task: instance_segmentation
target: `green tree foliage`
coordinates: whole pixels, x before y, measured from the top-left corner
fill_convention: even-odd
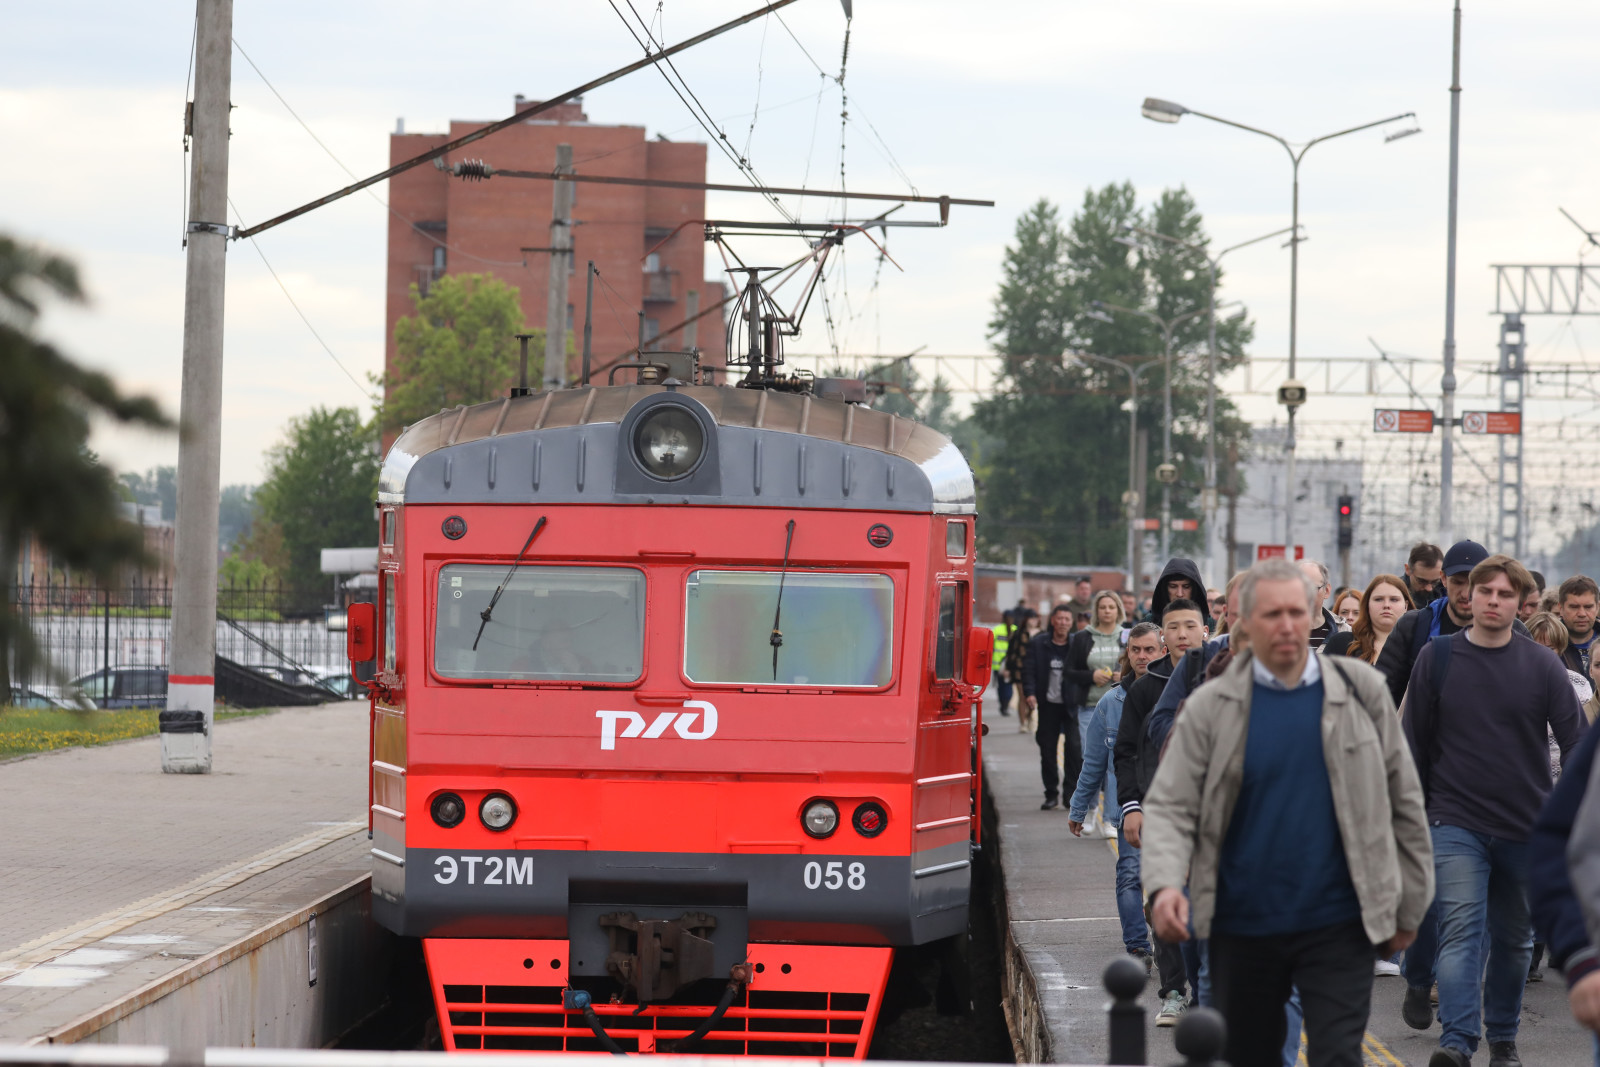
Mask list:
[[[363,422],[356,408],[319,408],[289,421],[284,440],[268,453],[266,478],[255,494],[256,513],[250,536],[240,556],[267,564],[297,599],[313,602],[325,595],[326,578],[320,573],[320,549],[376,544],[377,528],[374,513],[379,467],[376,426]],[[247,573],[242,564],[234,572],[241,576]]]
[[[36,656],[27,622],[17,617],[12,589],[20,551],[33,541],[60,563],[109,580],[119,567],[144,560],[142,531],[118,517],[119,486],[114,476],[86,447],[92,414],[156,428],[172,425],[151,398],[123,396],[108,376],[82,368],[33,333],[43,300],[48,296],[77,303],[86,301],[76,269],[70,261],[0,235],[0,704],[9,699],[11,663],[26,669]]]
[[[923,423],[942,433],[950,434],[958,422],[951,410],[953,398],[948,381],[937,373],[932,382],[924,385],[911,357],[901,357],[871,365],[854,376],[840,366],[829,372],[830,377],[856,377],[869,383],[869,392],[874,394],[871,404],[874,410],[884,411]]]
[[[248,535],[254,515],[254,486],[244,485],[229,485],[221,488],[219,507],[219,548],[226,550],[233,548],[240,540]]]
[[[396,357],[392,373],[381,380],[386,396],[381,416],[383,430],[395,430],[451,406],[478,403],[505,394],[518,375],[520,346],[514,335],[522,331],[540,334],[530,342],[530,382],[542,379],[543,331],[525,331],[518,290],[489,274],[445,275],[433,283],[425,297],[413,283],[410,294],[416,313],[398,320],[395,327]]]
[[[1186,190],[1165,190],[1154,203],[1142,209],[1130,182],[1087,191],[1078,213],[1063,228],[1057,207],[1042,199],[1018,219],[1014,244],[1007,247],[990,330],[997,350],[1006,358],[995,394],[974,406],[973,421],[990,437],[980,481],[981,535],[994,559],[1022,543],[1029,558],[1041,562],[1117,565],[1124,560],[1126,529],[1121,496],[1128,486],[1128,376],[1124,371],[1078,357],[1085,353],[1138,361],[1162,354],[1161,329],[1140,315],[1116,313],[1105,323],[1094,301],[1146,310],[1169,320],[1206,306],[1209,274],[1204,258],[1193,251],[1153,241],[1135,250],[1117,241],[1131,224],[1204,246],[1207,240],[1200,215]],[[1207,319],[1201,313],[1174,332],[1173,449],[1180,480],[1173,488],[1173,515],[1195,516],[1203,483]],[[1148,486],[1157,486],[1152,470],[1161,462],[1162,370],[1156,366],[1140,378],[1139,425],[1150,432]],[[1237,366],[1254,331],[1246,317],[1222,313],[1217,324],[1219,374]],[[1228,400],[1217,397],[1218,465],[1225,461],[1228,440],[1240,440],[1246,429]],[[1177,549],[1192,552],[1199,542],[1194,535],[1178,535]],[[1143,514],[1156,515],[1152,487]]]
[[[174,521],[176,514],[177,480],[175,466],[161,466],[149,469],[144,475],[133,472],[122,473],[118,479],[125,486],[132,501],[145,506],[160,505],[160,517],[165,521]]]

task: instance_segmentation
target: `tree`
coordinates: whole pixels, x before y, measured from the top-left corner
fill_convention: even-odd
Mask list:
[[[1167,190],[1142,210],[1130,182],[1087,191],[1080,210],[1063,229],[1056,207],[1042,199],[1018,219],[1015,243],[1007,248],[989,330],[1005,360],[995,394],[974,406],[973,421],[993,438],[981,487],[983,548],[998,559],[1020,543],[1029,557],[1042,562],[1116,564],[1123,561],[1126,532],[1122,495],[1128,485],[1127,373],[1077,356],[1081,353],[1136,359],[1162,355],[1161,329],[1140,315],[1115,313],[1105,322],[1094,301],[1149,311],[1168,320],[1204,307],[1209,294],[1206,263],[1198,253],[1162,243],[1132,249],[1117,241],[1131,224],[1204,246],[1207,240],[1195,203],[1183,189]],[[1180,475],[1173,494],[1174,517],[1193,516],[1203,481],[1206,318],[1200,314],[1174,331],[1173,394],[1173,458]],[[1141,377],[1139,421],[1152,434],[1146,485],[1157,485],[1152,472],[1161,461],[1162,371],[1157,367]],[[1219,374],[1237,366],[1254,329],[1242,314],[1217,320]],[[1217,397],[1218,455],[1246,432],[1231,403]],[[1180,551],[1193,551],[1194,535],[1179,535],[1174,542]]]
[[[909,355],[874,364],[853,375],[842,367],[835,367],[827,376],[841,378],[854,377],[869,383],[869,393],[876,393],[871,405],[873,409],[921,422],[942,433],[950,434],[958,421],[949,412],[954,400],[947,380],[937,373],[931,384],[925,387]]]
[[[32,332],[46,296],[77,303],[87,301],[75,266],[68,260],[0,235],[0,473],[0,615],[0,703],[9,700],[13,663],[25,678],[38,655],[27,623],[17,615],[13,588],[20,551],[33,542],[63,564],[85,570],[108,582],[120,566],[145,561],[142,531],[118,516],[119,487],[114,476],[87,448],[91,414],[162,429],[172,424],[151,398],[123,396],[108,376],[82,368]]]
[[[119,475],[119,481],[127,487],[133,501],[141,505],[151,506],[160,505],[160,518],[166,521],[174,521],[176,514],[177,480],[175,466],[159,466],[148,470],[143,476],[134,471]]]
[[[320,571],[320,549],[376,544],[377,530],[374,511],[380,462],[377,452],[378,436],[374,424],[364,424],[356,408],[317,409],[289,421],[284,440],[268,453],[266,477],[255,493],[256,517],[242,557],[268,563],[299,604],[318,602],[325,580]]]
[[[483,402],[506,392],[518,374],[520,345],[514,335],[523,331],[538,335],[530,342],[530,382],[542,379],[543,331],[525,331],[518,290],[489,274],[445,275],[434,282],[424,297],[414,283],[409,291],[416,312],[397,321],[394,332],[397,353],[393,373],[380,379],[386,394],[381,416],[383,430],[395,430],[450,406]]]

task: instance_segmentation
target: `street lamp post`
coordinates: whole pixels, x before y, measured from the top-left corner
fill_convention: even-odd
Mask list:
[[[1291,232],[1292,228],[1285,228],[1225,248],[1214,256],[1209,256],[1204,245],[1191,243],[1153,230],[1128,224],[1124,227],[1131,232],[1197,252],[1206,259],[1209,271],[1208,300],[1208,361],[1206,409],[1207,431],[1205,458],[1203,509],[1206,526],[1206,580],[1219,588],[1222,583],[1216,560],[1217,539],[1216,534],[1217,470],[1215,446],[1216,421],[1215,412],[1217,366],[1215,302],[1217,272],[1221,259],[1230,252]],[[1137,241],[1128,238],[1116,238],[1121,243],[1137,246]]]
[[[1415,113],[1407,112],[1317,137],[1301,144],[1298,151],[1287,139],[1265,130],[1188,108],[1176,103],[1151,97],[1144,100],[1140,111],[1144,117],[1161,123],[1176,123],[1182,116],[1189,114],[1270,138],[1282,146],[1290,158],[1292,169],[1291,275],[1288,380],[1296,379],[1297,304],[1298,286],[1299,202],[1298,167],[1309,149],[1319,143],[1407,118],[1415,119]],[[1287,487],[1285,498],[1285,525],[1286,557],[1292,560],[1294,556],[1295,453],[1296,448],[1295,423],[1296,407],[1289,406],[1285,446]],[[1386,136],[1386,142],[1421,131],[1414,127]]]
[[[1139,504],[1137,493],[1137,421],[1138,379],[1156,363],[1151,357],[1140,366],[1121,359],[1084,353],[1078,353],[1075,358],[1091,360],[1122,369],[1130,378],[1129,427],[1130,455],[1128,472],[1129,482],[1125,508],[1127,529],[1126,548],[1127,569],[1130,587],[1137,597],[1139,589],[1139,576],[1135,574],[1135,539],[1138,535],[1133,528],[1133,520]]]
[[[1208,312],[1208,308],[1201,308],[1169,319],[1165,319],[1147,310],[1123,307],[1101,301],[1093,301],[1092,306],[1097,309],[1103,309],[1142,316],[1157,325],[1163,333],[1164,388],[1163,429],[1163,467],[1171,468],[1172,462],[1171,436],[1172,422],[1172,336],[1176,326]],[[1160,539],[1163,560],[1170,558],[1171,488],[1171,473],[1162,479],[1162,505]]]

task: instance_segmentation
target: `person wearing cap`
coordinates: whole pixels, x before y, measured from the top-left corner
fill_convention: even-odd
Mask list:
[[[1402,616],[1386,641],[1375,666],[1386,678],[1395,707],[1400,707],[1417,658],[1433,637],[1447,636],[1471,626],[1472,608],[1469,576],[1474,567],[1490,556],[1486,548],[1476,541],[1463,540],[1453,544],[1444,557],[1443,568],[1444,594],[1428,604]],[[1529,636],[1525,627],[1518,619],[1512,626],[1516,633]]]

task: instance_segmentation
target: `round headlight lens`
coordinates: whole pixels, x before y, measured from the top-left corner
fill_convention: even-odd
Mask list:
[[[516,807],[511,798],[502,794],[491,794],[484,799],[480,805],[480,819],[489,830],[500,831],[510,826],[516,817]]]
[[[833,834],[837,828],[839,820],[837,807],[829,800],[816,800],[809,803],[804,810],[802,818],[803,827],[809,835],[818,838],[825,838]]]
[[[883,832],[887,825],[887,813],[883,806],[875,801],[868,801],[861,804],[855,809],[852,819],[853,826],[857,833],[866,838],[876,837]]]
[[[443,828],[452,828],[460,824],[464,818],[466,809],[461,797],[453,793],[445,792],[435,797],[431,805],[431,814],[436,824]]]
[[[640,462],[649,473],[660,479],[677,479],[693,472],[704,452],[704,433],[699,422],[689,411],[678,405],[662,404],[641,420],[635,433],[635,449]]]

